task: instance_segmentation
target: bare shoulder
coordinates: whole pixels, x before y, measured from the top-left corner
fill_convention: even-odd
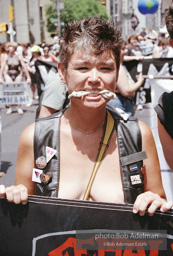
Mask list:
[[[20,142],[18,143],[22,144],[21,143],[26,146],[30,146],[33,145],[34,132],[35,128],[35,123],[32,123],[32,124],[26,127],[23,131],[20,137]]]
[[[25,128],[21,135],[18,148],[17,159],[16,165],[15,180],[15,185],[23,184],[28,190],[29,195],[30,194],[34,194],[35,192],[34,188],[34,184],[32,181],[32,171],[34,167],[34,152],[33,148],[34,140],[34,135],[35,123],[32,124]]]
[[[142,138],[142,140],[143,150],[144,148],[147,149],[145,148],[149,149],[150,147],[150,150],[153,146],[155,149],[155,143],[154,139],[153,134],[149,126],[145,123],[144,122],[139,120],[140,121],[138,121],[141,132]]]
[[[140,120],[138,121],[139,125],[139,126],[141,130],[142,136],[152,136],[152,132],[148,125],[144,122]]]

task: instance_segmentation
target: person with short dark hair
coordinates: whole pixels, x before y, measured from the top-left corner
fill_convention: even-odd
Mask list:
[[[125,120],[117,114],[106,107],[109,100],[115,97],[115,85],[118,78],[122,40],[120,32],[116,29],[111,21],[103,21],[99,18],[88,18],[68,23],[63,33],[63,41],[60,51],[60,61],[58,65],[58,69],[61,81],[67,85],[71,103],[69,107],[47,118],[37,119],[35,123],[26,128],[22,134],[19,144],[15,180],[15,186],[6,188],[1,184],[0,189],[0,195],[15,203],[27,203],[27,194],[31,194],[70,199],[78,199],[117,203],[134,203],[133,212],[143,216],[148,208],[148,215],[153,215],[158,208],[164,212],[172,207],[172,202],[167,202],[161,179],[159,163],[156,149],[151,131],[145,123],[133,119]]]
[[[138,35],[134,34],[130,35],[132,36],[129,36],[127,41],[128,45],[126,47],[126,52],[124,57],[124,61],[135,60],[133,59],[138,60],[142,60],[143,58],[142,50],[141,49],[138,44]]]

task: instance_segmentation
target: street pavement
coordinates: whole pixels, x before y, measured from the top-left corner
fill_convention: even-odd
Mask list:
[[[35,100],[33,105],[30,107],[22,106],[24,113],[22,116],[17,113],[17,109],[14,105],[14,110],[12,114],[10,115],[6,115],[6,113],[7,109],[4,107],[0,107],[0,114],[2,126],[1,139],[1,164],[0,175],[5,175],[1,177],[0,178],[0,184],[4,184],[6,186],[13,185],[14,183],[15,170],[17,154],[18,143],[22,132],[28,125],[34,122],[36,110],[38,106],[38,100]]]

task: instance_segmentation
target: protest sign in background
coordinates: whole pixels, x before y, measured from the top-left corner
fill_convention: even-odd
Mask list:
[[[136,82],[136,75],[138,75],[138,64],[141,63],[142,67],[142,72],[145,78],[147,77],[144,82],[142,86],[136,94],[136,104],[142,104],[143,108],[142,110],[136,112],[136,116],[141,120],[147,123],[150,127],[152,131],[155,141],[160,163],[163,183],[167,198],[169,200],[173,201],[173,191],[172,187],[173,181],[173,173],[170,169],[164,157],[163,152],[158,133],[157,118],[156,112],[155,112],[154,108],[158,103],[159,98],[163,92],[171,92],[173,89],[173,58],[164,58],[162,59],[145,59],[139,62],[137,61],[128,62],[124,62],[124,66],[125,65],[128,72],[129,78]]]
[[[12,203],[8,203],[5,199],[0,199],[0,225],[1,229],[0,236],[0,255],[3,256],[41,256],[87,256],[89,255],[96,256],[161,256],[173,255],[173,231],[172,227],[173,219],[173,212],[169,211],[165,213],[156,212],[152,217],[147,214],[141,217],[132,213],[132,205],[104,203],[75,200],[70,200],[54,199],[43,197],[30,196],[28,205],[16,205]]]
[[[16,82],[13,82],[9,83],[3,83],[0,87],[0,97],[1,99],[0,104],[7,105],[14,105],[23,104],[25,105],[29,103],[30,97],[30,85],[29,85],[25,82],[19,82],[21,83]]]

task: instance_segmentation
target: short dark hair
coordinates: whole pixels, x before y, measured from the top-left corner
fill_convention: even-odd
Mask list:
[[[131,39],[134,39],[138,41],[138,35],[134,34],[133,34],[129,36],[127,40],[127,41],[130,45],[131,42]]]
[[[165,17],[166,25],[170,38],[173,39],[173,1],[172,1],[167,12]]]
[[[101,18],[95,17],[89,17],[79,21],[75,21],[69,22],[63,32],[62,38],[62,42],[59,57],[61,62],[65,69],[67,68],[69,60],[73,53],[76,48],[90,51],[97,55],[101,55],[104,51],[108,50],[112,51],[116,61],[117,69],[119,68],[120,62],[120,58],[122,42],[121,34],[119,30],[114,27],[113,22],[108,20],[104,22]]]

